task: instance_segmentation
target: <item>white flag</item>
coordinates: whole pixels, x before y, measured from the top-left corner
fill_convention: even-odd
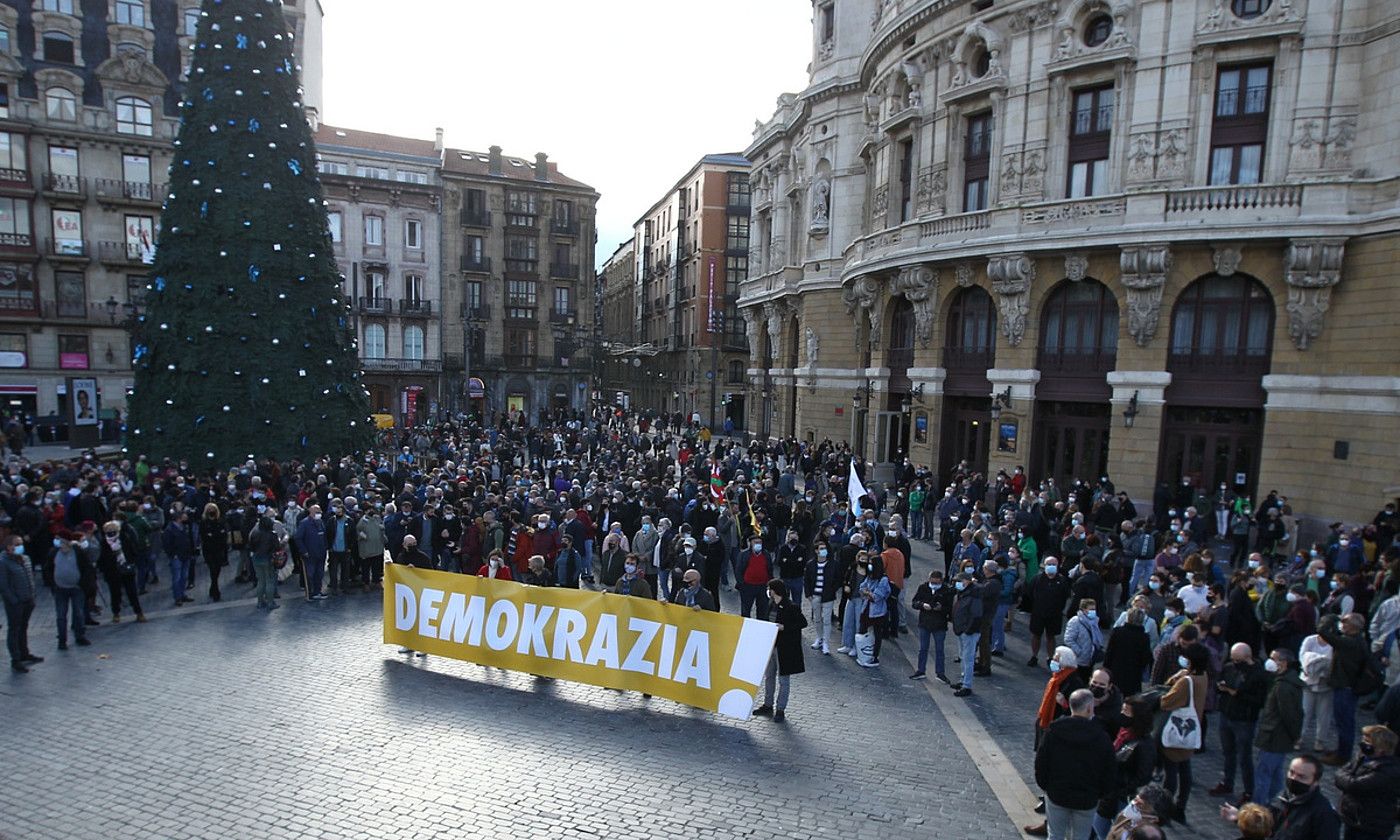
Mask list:
[[[862,513],[860,498],[866,495],[866,491],[857,474],[853,458],[850,464],[848,483],[848,495],[853,515],[859,517]]]

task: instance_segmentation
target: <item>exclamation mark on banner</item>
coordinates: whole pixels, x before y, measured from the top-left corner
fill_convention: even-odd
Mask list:
[[[730,678],[754,686],[755,691],[762,679],[776,639],[777,626],[770,622],[748,619],[744,619],[729,672]],[[720,714],[745,720],[751,717],[755,692],[732,688],[721,697],[717,709]]]

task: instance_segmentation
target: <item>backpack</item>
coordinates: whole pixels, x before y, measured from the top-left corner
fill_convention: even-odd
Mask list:
[[[1188,683],[1188,704],[1169,713],[1161,734],[1162,748],[1195,750],[1200,748],[1202,741],[1200,722],[1194,704],[1194,679],[1189,675],[1185,677]]]

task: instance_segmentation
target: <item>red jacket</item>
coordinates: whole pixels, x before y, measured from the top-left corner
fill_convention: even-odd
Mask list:
[[[503,564],[498,571],[495,579],[500,580],[514,580],[510,567]],[[481,565],[476,573],[478,577],[489,577],[489,565]]]
[[[514,553],[509,560],[509,565],[523,574],[528,568],[528,558],[536,553],[534,546],[533,532],[529,529],[522,529],[516,533],[516,545]]]

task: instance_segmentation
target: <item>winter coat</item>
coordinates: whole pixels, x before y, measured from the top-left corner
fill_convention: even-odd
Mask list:
[[[1295,799],[1286,795],[1278,800],[1279,806],[1270,806],[1275,815],[1275,830],[1269,840],[1339,840],[1341,822],[1337,813],[1318,787]]]
[[[840,563],[837,558],[829,554],[825,561],[815,558],[808,562],[805,570],[804,579],[805,590],[810,597],[819,598],[822,603],[829,603],[835,601],[841,585]],[[822,571],[822,592],[816,592],[819,565],[823,564]]]
[[[1198,720],[1203,722],[1208,685],[1208,678],[1204,675],[1195,675],[1187,674],[1173,677],[1168,683],[1169,689],[1162,698],[1160,708],[1162,712],[1169,712],[1183,708],[1194,698],[1194,706]],[[1190,759],[1194,751],[1190,749],[1164,747],[1161,752],[1167,760],[1180,763]],[[1195,684],[1188,688],[1188,681]]]
[[[1035,756],[1035,780],[1050,801],[1061,807],[1077,810],[1095,808],[1100,798],[1114,789],[1117,783],[1115,758],[1111,740],[1099,725],[1091,719],[1071,715],[1054,721],[1046,728]]]
[[[802,631],[807,625],[802,609],[787,599],[770,611],[770,620],[779,626],[774,652],[778,662],[778,674],[785,676],[805,672],[805,663],[803,654]]]
[[[363,558],[376,559],[382,559],[386,546],[386,538],[384,522],[376,513],[361,518],[356,525],[356,537],[359,556]]]
[[[1280,753],[1289,753],[1302,734],[1303,712],[1303,685],[1296,669],[1291,668],[1283,674],[1275,678],[1258,721],[1254,746],[1259,750]]]
[[[1342,795],[1338,803],[1338,809],[1342,822],[1350,828],[1378,836],[1388,836],[1394,829],[1397,801],[1400,796],[1400,759],[1393,755],[1368,757],[1358,754],[1350,762],[1336,771],[1334,783]]]
[[[955,634],[960,636],[980,633],[984,618],[983,602],[980,591],[975,587],[970,585],[961,592],[956,593],[953,606],[952,619],[953,630]]]
[[[1113,629],[1109,635],[1102,664],[1113,676],[1114,682],[1129,696],[1137,693],[1141,688],[1142,675],[1152,661],[1152,653],[1146,629],[1138,625],[1124,624]]]
[[[1151,781],[1156,761],[1157,749],[1155,742],[1150,736],[1129,740],[1116,750],[1115,757],[1114,789],[1099,801],[1098,814],[1111,819],[1118,814],[1122,802],[1130,800],[1140,788]]]
[[[219,519],[206,518],[200,521],[200,541],[203,558],[207,565],[213,568],[221,568],[228,563],[228,532],[224,522]]]
[[[935,592],[929,583],[925,582],[918,587],[911,601],[911,607],[917,613],[920,628],[933,632],[946,632],[949,620],[953,612],[955,591],[953,587],[943,584]],[[923,609],[926,604],[930,609]]]
[[[328,550],[325,525],[322,521],[318,521],[309,516],[299,523],[295,532],[295,542],[302,556],[314,562],[326,560]]]
[[[1104,644],[1102,632],[1096,621],[1091,621],[1083,613],[1076,613],[1069,621],[1064,630],[1063,644],[1073,650],[1080,665],[1089,666],[1094,663],[1096,652],[1101,652]]]

